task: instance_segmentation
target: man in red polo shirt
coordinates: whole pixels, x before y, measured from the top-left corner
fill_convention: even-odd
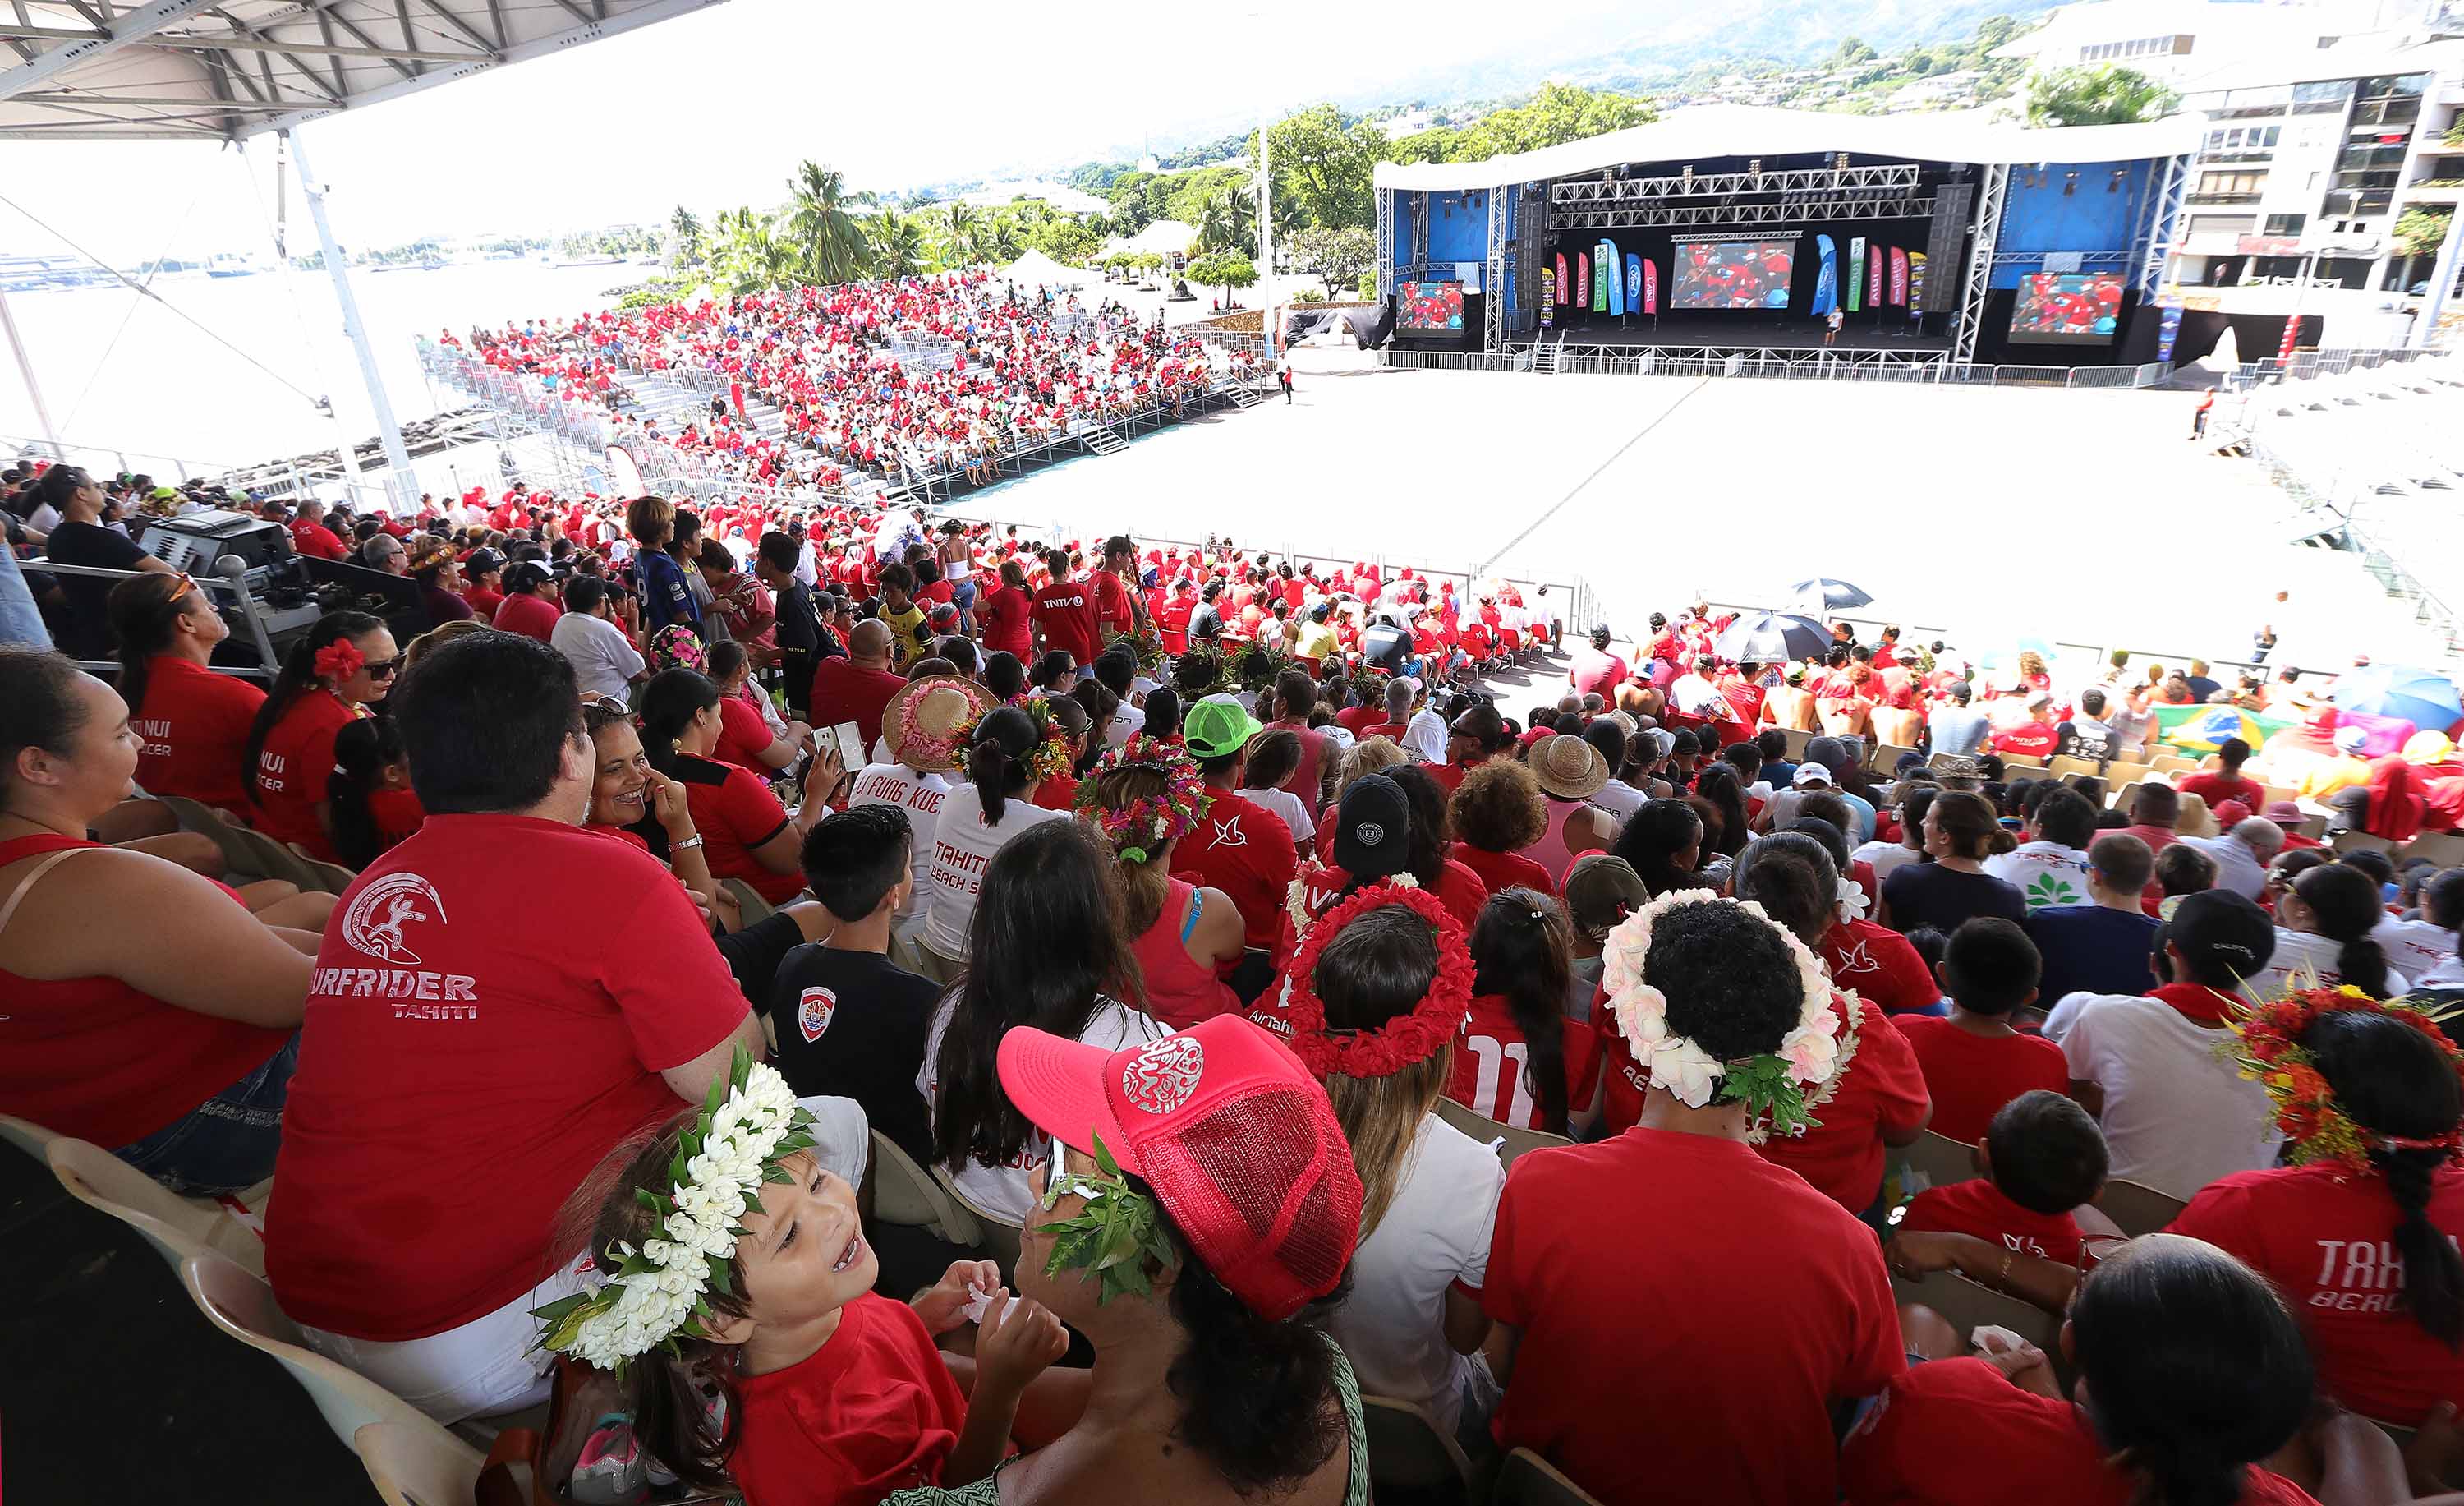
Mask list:
[[[339,538],[319,520],[316,503],[305,502],[297,516],[289,519],[288,526],[295,553],[329,560],[341,560],[346,557],[347,550]],[[263,508],[263,516],[272,520],[282,520],[286,511],[280,502],[267,502]]]
[[[818,728],[852,720],[868,751],[881,735],[884,707],[908,681],[891,671],[891,634],[888,626],[875,617],[857,622],[849,635],[848,657],[826,657],[816,667],[811,685],[810,724]]]
[[[1100,647],[1098,589],[1089,580],[1071,579],[1068,555],[1056,548],[1045,556],[1051,578],[1034,592],[1030,615],[1044,649],[1067,651],[1080,669],[1090,665]]]
[[[1198,761],[1212,800],[1205,817],[1175,849],[1179,877],[1225,892],[1242,914],[1246,947],[1272,951],[1285,917],[1283,904],[1299,861],[1289,829],[1281,816],[1237,794],[1249,743],[1263,729],[1232,696],[1219,695],[1203,698],[1189,708],[1182,723],[1183,743]]]
[[[1102,567],[1091,577],[1096,592],[1098,638],[1133,633],[1146,617],[1145,608],[1128,583],[1136,578],[1137,565],[1134,544],[1126,535],[1115,535],[1105,542]]]

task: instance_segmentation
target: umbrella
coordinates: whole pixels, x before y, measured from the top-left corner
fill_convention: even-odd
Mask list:
[[[2329,695],[2341,709],[2413,722],[2417,728],[2444,731],[2464,720],[2464,703],[2460,703],[2456,687],[2447,675],[2431,671],[2406,667],[2370,665],[2354,670],[2338,678]]]
[[[2238,738],[2255,750],[2265,742],[2266,732],[2257,720],[2249,713],[2235,706],[2219,705],[2201,709],[2163,735],[2163,741],[2185,750],[2199,752],[2213,752],[2228,739]]]
[[[1769,612],[1742,616],[1717,638],[1715,651],[1727,660],[1771,664],[1825,654],[1832,641],[1829,631],[1819,624],[1804,616]]]
[[[1853,584],[1826,578],[1816,578],[1799,582],[1790,589],[1791,599],[1800,606],[1827,611],[1868,606],[1874,601],[1871,595]]]

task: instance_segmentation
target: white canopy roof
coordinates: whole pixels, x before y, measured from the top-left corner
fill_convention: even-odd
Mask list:
[[[1376,187],[1411,190],[1459,190],[1582,175],[1627,164],[1844,151],[1911,161],[2020,164],[2122,161],[2186,154],[2197,149],[2204,125],[2198,117],[2177,116],[2144,124],[2035,128],[1989,118],[1985,111],[1868,116],[1737,105],[1706,105],[1677,110],[1658,122],[1537,150],[1469,163],[1376,165]]]
[[[652,24],[725,0],[162,0],[115,6],[108,0],[13,0],[0,20],[0,138],[27,140],[238,139],[421,90]]]
[[[1197,237],[1197,229],[1184,222],[1168,219],[1158,219],[1150,223],[1128,241],[1129,250],[1162,255],[1177,255],[1187,252]]]
[[[1031,249],[1001,272],[1004,277],[1017,283],[1032,285],[1078,286],[1088,280],[1087,274],[1057,262],[1039,250]]]

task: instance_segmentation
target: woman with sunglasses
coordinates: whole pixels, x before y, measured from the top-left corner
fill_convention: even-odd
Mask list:
[[[264,690],[247,679],[209,672],[210,653],[231,631],[204,589],[186,574],[148,574],[119,582],[108,594],[109,622],[118,643],[121,695],[131,708],[131,723],[141,739],[136,781],[150,794],[178,796],[235,813],[249,808],[246,745],[252,722],[267,698]]]
[[[59,565],[167,573],[171,567],[132,542],[126,534],[103,525],[109,499],[102,485],[80,467],[56,465],[46,471],[33,489],[39,502],[56,508],[62,520],[50,531],[46,557]],[[106,657],[111,644],[106,603],[114,583],[107,578],[54,575],[68,609],[56,634],[57,647],[72,658],[91,661]]]
[[[340,862],[324,823],[327,779],[335,765],[334,740],[340,729],[386,698],[401,665],[393,638],[382,621],[368,613],[347,610],[325,614],[288,652],[274,686],[256,714],[244,745],[254,824],[278,842],[297,843],[321,861]]]

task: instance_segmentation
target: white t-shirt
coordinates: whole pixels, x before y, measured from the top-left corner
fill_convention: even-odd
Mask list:
[[[1606,811],[1622,823],[1631,819],[1649,797],[1613,776],[1591,798],[1590,803],[1595,808]]]
[[[2111,1177],[2135,1181],[2185,1200],[2222,1176],[2274,1165],[2279,1139],[2264,1087],[2243,1079],[2218,1050],[2231,1039],[2227,1030],[2202,1028],[2161,1000],[2128,995],[2072,995],[2066,1031],[2059,1040],[2073,1079],[2099,1083],[2104,1095],[2101,1122],[2107,1143]]]
[[[2287,989],[2298,971],[2315,972],[2319,986],[2337,987],[2344,981],[2338,966],[2342,946],[2340,942],[2321,935],[2294,931],[2278,925],[2269,968],[2250,980],[2250,988],[2261,998],[2272,997]],[[2407,975],[2398,970],[2394,955],[2390,951],[2387,993],[2388,997],[2401,996],[2410,986]]]
[[[1106,727],[1106,742],[1115,748],[1124,746],[1130,738],[1143,729],[1144,716],[1142,708],[1133,705],[1122,699]]]
[[[2214,887],[2239,894],[2255,901],[2259,900],[2266,888],[2266,869],[2248,845],[2229,835],[2213,837],[2185,836],[2177,839],[2210,856],[2217,865],[2218,876]]]
[[[1006,801],[999,825],[985,824],[980,797],[972,783],[953,786],[936,819],[927,869],[928,899],[923,936],[930,945],[947,959],[963,959],[968,951],[972,916],[989,861],[1008,840],[1033,825],[1068,818],[1067,812],[1045,809],[1014,797]]]
[[[573,665],[582,696],[626,698],[630,678],[645,668],[645,662],[619,627],[608,619],[570,610],[560,617],[551,633],[550,644]]]
[[[1863,844],[1852,853],[1852,862],[1862,861],[1872,866],[1878,883],[1897,868],[1921,859],[1922,853],[1901,842],[1885,843],[1878,840]]]
[[[968,1162],[954,1171],[953,1182],[969,1204],[998,1218],[1022,1225],[1043,1184],[1046,1159],[1044,1135],[1033,1131],[1022,1156],[1011,1166],[990,1167]],[[1168,1029],[1130,1006],[1100,998],[1077,1040],[1109,1052],[1170,1034]],[[935,1010],[915,1085],[930,1108],[937,1103],[937,1083],[934,1075],[940,1042],[959,996],[954,988]]]
[[[939,772],[922,772],[901,764],[887,762],[869,764],[857,774],[847,806],[898,805],[908,811],[911,827],[911,895],[895,919],[902,924],[912,923],[923,915],[931,886],[931,867],[938,812],[953,786]]]
[[[2390,917],[2378,924],[2371,934],[2387,955],[2390,966],[2404,971],[2410,978],[2425,980],[2433,969],[2455,963],[2458,957],[2458,933],[2422,919],[2401,919]]]
[[[1314,821],[1305,802],[1290,790],[1243,788],[1236,792],[1239,796],[1272,811],[1283,819],[1291,833],[1295,846],[1305,850],[1313,839],[1316,830]]]
[[[2024,843],[2010,853],[1988,858],[1982,866],[1986,875],[2005,880],[2020,890],[2030,914],[2046,907],[2090,904],[2086,854],[2057,843],[2040,840]]]
[[[1398,1398],[1428,1408],[1442,1432],[1452,1434],[1460,1418],[1463,1386],[1477,1362],[1451,1350],[1443,1332],[1446,1292],[1456,1281],[1476,1292],[1483,1285],[1505,1170],[1494,1149],[1464,1135],[1433,1113],[1422,1119],[1389,1208],[1353,1255],[1352,1296],[1333,1313],[1329,1327],[1353,1364],[1363,1393]]]

